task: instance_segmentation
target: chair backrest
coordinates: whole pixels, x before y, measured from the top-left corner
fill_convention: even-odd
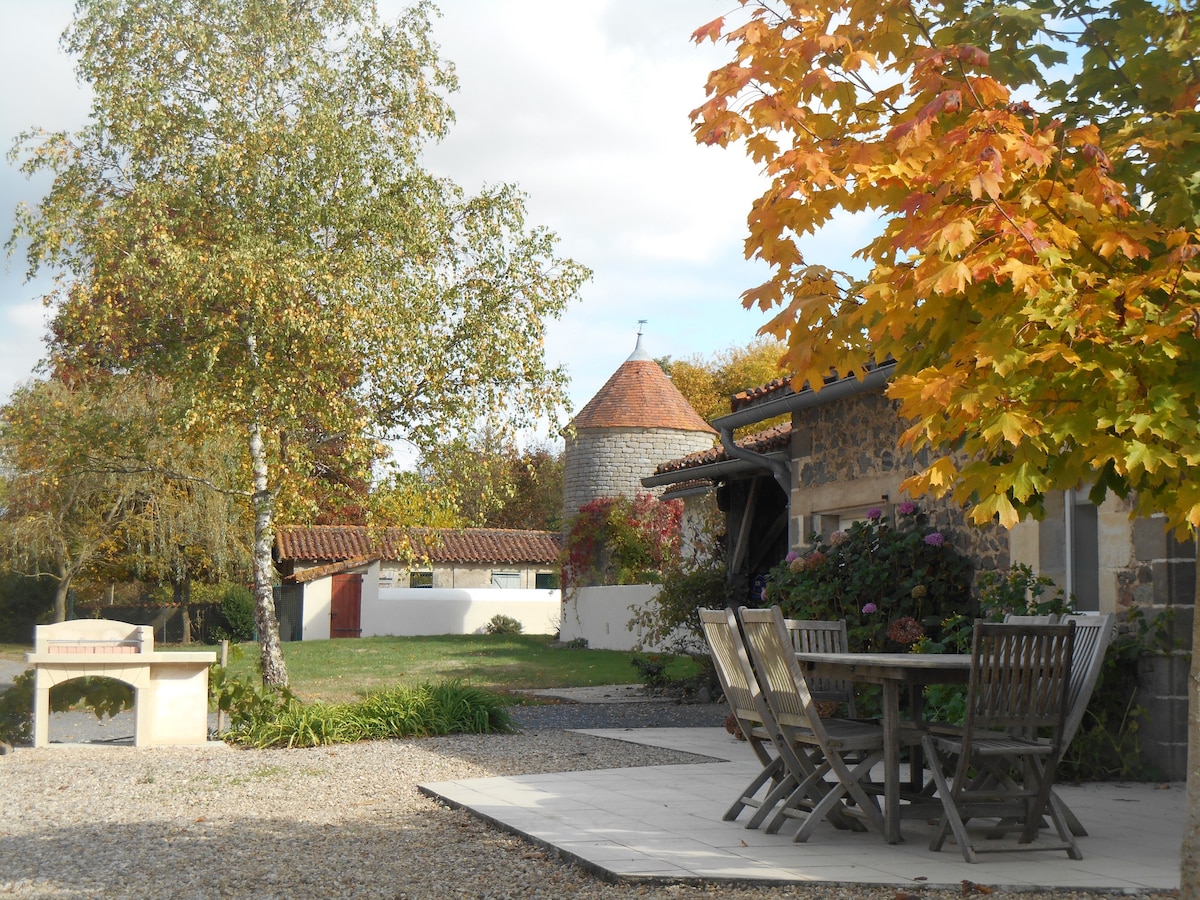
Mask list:
[[[1059,615],[1056,613],[1041,615],[1023,615],[1006,613],[1003,620],[1005,624],[1059,624]]]
[[[1069,683],[1066,719],[1063,730],[1063,747],[1069,746],[1082,722],[1087,707],[1102,669],[1106,652],[1113,635],[1116,617],[1112,614],[1098,615],[1072,614],[1064,617],[1064,621],[1073,622],[1075,626],[1073,661]]]
[[[966,723],[967,741],[975,729],[995,730],[1016,729],[1026,730],[1051,729],[1051,744],[1059,748],[1064,724],[1075,627],[1074,623],[1057,625],[977,623],[974,628]]]
[[[759,692],[733,611],[726,609],[699,609],[699,615],[703,632],[711,653],[718,680],[734,715],[744,723],[762,723]]]
[[[848,638],[846,622],[843,618],[835,621],[819,620],[784,619],[791,640],[793,651],[800,653],[848,653]],[[848,680],[831,678],[807,678],[809,687],[817,699],[845,703],[849,708],[848,714],[853,718],[856,714],[853,683]]]
[[[785,621],[778,605],[768,609],[749,609],[741,606],[738,613],[746,643],[759,683],[771,712],[779,726],[795,728],[807,728],[813,731],[823,744],[827,738],[806,680],[795,657]]]
[[[835,621],[819,620],[784,619],[795,652],[824,653],[843,653],[848,651],[847,627],[844,619]]]

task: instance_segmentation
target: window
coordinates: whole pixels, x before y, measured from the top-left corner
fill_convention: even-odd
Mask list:
[[[430,571],[415,571],[409,573],[409,588],[433,588],[433,573]]]
[[[492,586],[496,588],[517,589],[521,587],[521,582],[520,573],[516,572],[506,572],[494,571],[492,574]]]
[[[559,573],[551,572],[546,573],[535,573],[535,588],[541,590],[552,590],[560,588],[560,578]]]

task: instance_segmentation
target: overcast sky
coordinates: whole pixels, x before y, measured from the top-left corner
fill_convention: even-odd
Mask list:
[[[741,151],[697,146],[690,134],[688,112],[703,102],[706,73],[727,59],[724,45],[692,45],[691,31],[735,6],[728,0],[441,0],[434,30],[444,56],[456,64],[461,90],[450,99],[458,121],[449,137],[427,155],[430,167],[472,190],[485,183],[516,182],[528,195],[529,222],[549,227],[560,236],[560,251],[594,269],[594,278],[549,334],[548,356],[569,370],[573,408],[578,411],[633,350],[639,319],[646,319],[644,347],[655,356],[687,357],[747,344],[767,315],[741,308],[739,293],[765,279],[766,270],[743,260],[746,212],[765,182]],[[0,0],[0,134],[6,151],[19,131],[35,126],[53,130],[75,128],[87,118],[88,97],[75,81],[72,60],[57,47],[74,8],[71,0]],[[0,398],[28,378],[42,355],[45,312],[39,301],[48,281],[26,282],[23,256],[8,258],[0,294]],[[7,162],[0,169],[0,204],[7,238],[17,201],[35,202],[46,183],[30,183]],[[842,233],[839,240],[811,242],[807,256],[843,266],[849,246]],[[388,17],[403,5],[397,0],[381,0],[379,9]]]

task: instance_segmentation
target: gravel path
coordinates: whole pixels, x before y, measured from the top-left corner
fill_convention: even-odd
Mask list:
[[[692,755],[563,731],[561,727],[606,727],[615,721],[654,720],[651,724],[680,724],[721,714],[717,705],[633,704],[621,706],[566,703],[518,710],[526,730],[520,734],[384,741],[306,750],[159,749],[101,746],[21,750],[0,760],[0,897],[257,898],[582,898],[755,898],[890,898],[907,896],[890,888],[847,885],[781,886],[610,884],[538,847],[488,826],[465,811],[444,808],[415,790],[417,783],[461,778],[703,761]],[[924,892],[921,897],[950,899],[959,893]],[[1079,893],[1022,897],[1082,898]]]
[[[563,729],[720,725],[725,716],[725,705],[656,702],[558,703],[513,708],[523,733],[385,741],[302,750],[152,749],[98,745],[18,751],[0,758],[0,897],[43,898],[385,898],[389,899],[494,898],[607,900],[617,898],[764,900],[783,897],[858,900],[918,897],[947,900],[963,894],[853,885],[608,884],[573,863],[485,823],[465,811],[445,808],[417,792],[416,784],[461,778],[702,762],[693,755],[570,732]],[[119,717],[94,727],[90,714],[52,724],[52,737],[75,741],[120,733]],[[1023,900],[1084,900],[1086,893],[1022,894]]]

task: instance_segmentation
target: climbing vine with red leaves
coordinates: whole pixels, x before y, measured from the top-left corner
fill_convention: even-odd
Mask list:
[[[617,497],[596,499],[583,506],[572,522],[566,537],[562,560],[562,581],[565,590],[586,586],[660,583],[664,570],[678,563],[681,550],[681,526],[683,506],[681,501],[660,501],[649,494],[640,494],[635,498]]]

